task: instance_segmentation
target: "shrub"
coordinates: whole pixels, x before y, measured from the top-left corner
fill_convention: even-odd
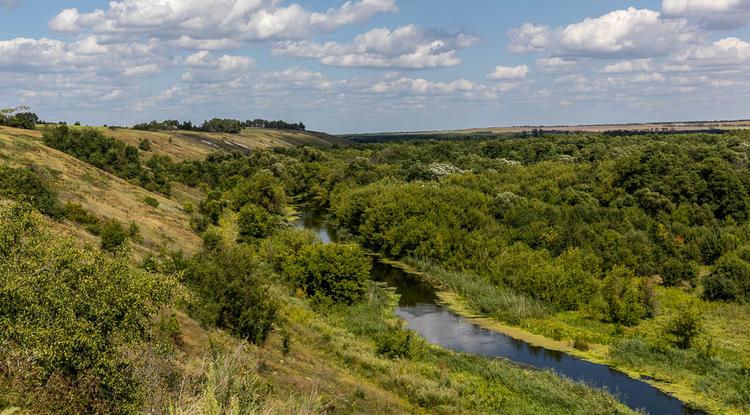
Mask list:
[[[57,196],[48,184],[36,170],[29,168],[13,168],[0,166],[0,198],[6,198],[18,201],[25,201],[30,203],[41,212],[52,217],[57,217],[62,213],[58,203]]]
[[[239,182],[231,192],[230,199],[232,203],[232,207],[237,210],[241,209],[246,204],[251,203],[262,207],[271,213],[280,215],[285,213],[286,203],[286,194],[282,183],[269,170],[263,170],[258,172],[248,179],[244,179]]]
[[[404,358],[409,359],[416,355],[420,347],[419,337],[415,335],[413,331],[398,328],[392,329],[378,337],[376,349],[378,354],[391,358]]]
[[[603,301],[601,305],[604,321],[632,326],[637,324],[644,318],[650,314],[643,302],[651,296],[645,296],[643,291],[648,288],[645,284],[635,277],[631,270],[621,266],[617,266],[608,272],[602,283],[601,296]]]
[[[32,413],[46,413],[51,409],[55,413],[138,413],[141,397],[139,381],[133,374],[133,362],[124,353],[125,348],[147,341],[153,328],[152,318],[160,307],[170,302],[176,283],[172,277],[154,275],[131,269],[126,258],[116,258],[87,247],[80,247],[74,240],[51,237],[27,205],[16,205],[0,210],[0,320],[3,328],[0,332],[0,346],[4,354],[0,376],[0,384],[10,385],[19,403]]]
[[[144,198],[142,202],[152,207],[157,208],[159,207],[159,201],[155,198],[150,196],[146,196],[145,200]]]
[[[702,333],[703,327],[703,316],[695,300],[681,306],[678,312],[670,322],[667,328],[667,332],[671,337],[673,345],[681,349],[689,349],[693,344],[695,339]]]
[[[365,293],[370,270],[372,266],[371,260],[366,254],[362,248],[357,245],[343,244],[319,244],[309,245],[303,252],[301,256],[301,274],[299,283],[309,296],[321,295],[330,298],[333,302],[351,304],[358,302]]]
[[[239,211],[238,224],[240,241],[248,241],[257,238],[264,238],[270,235],[279,224],[280,220],[265,209],[259,206],[252,204],[247,204]]]
[[[115,219],[110,219],[102,226],[100,234],[101,244],[101,248],[106,251],[113,252],[124,245],[128,238],[128,233],[120,222]]]
[[[262,284],[257,276],[261,267],[250,250],[239,247],[227,247],[210,252],[205,251],[186,261],[177,261],[177,270],[182,270],[184,282],[198,294],[198,301],[189,306],[190,314],[205,324],[224,328],[236,335],[256,344],[260,344],[265,341],[275,321],[278,307],[269,297],[266,286]]]
[[[151,144],[150,140],[146,139],[142,139],[139,143],[138,148],[143,151],[151,151]]]
[[[713,300],[741,300],[745,301],[750,300],[750,262],[740,257],[737,252],[733,252],[724,255],[719,258],[710,274],[703,278],[704,297]]]

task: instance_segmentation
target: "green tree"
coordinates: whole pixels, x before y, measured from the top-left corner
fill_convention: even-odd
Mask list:
[[[371,267],[371,260],[360,246],[356,245],[331,243],[333,244],[315,244],[307,247],[302,256],[302,274],[299,282],[309,296],[321,296],[329,298],[336,303],[352,304],[358,302],[365,293]]]
[[[746,248],[736,252],[731,252],[721,256],[713,268],[712,272],[704,278],[702,282],[704,289],[704,297],[713,300],[741,300],[745,301],[750,300],[750,263],[746,259],[750,259],[748,253],[750,250]],[[742,254],[745,258],[741,257]]]
[[[114,252],[125,244],[129,237],[128,232],[118,220],[114,219],[110,219],[102,226],[100,234],[101,244],[101,248],[106,251]]]
[[[127,258],[116,258],[89,247],[83,247],[73,240],[53,237],[27,205],[17,204],[0,210],[0,333],[0,347],[4,355],[4,370],[0,371],[0,384],[12,386],[13,393],[30,412],[46,412],[52,407],[56,413],[139,413],[141,397],[139,380],[134,377],[131,358],[123,351],[147,341],[153,328],[152,319],[158,309],[170,302],[176,285],[175,278],[163,275],[157,276],[130,268]],[[35,396],[46,396],[47,402],[39,401]]]
[[[268,170],[261,170],[248,179],[242,179],[234,188],[231,192],[230,198],[232,202],[232,206],[235,210],[239,210],[245,205],[249,203],[255,204],[274,214],[284,214],[286,206],[286,195],[282,182],[278,179]]]
[[[278,218],[263,208],[253,204],[247,204],[239,211],[238,223],[239,233],[241,241],[248,241],[254,239],[264,238],[268,236],[278,227],[280,222]]]
[[[635,276],[631,270],[621,266],[617,266],[608,272],[602,283],[601,291],[603,316],[605,321],[631,326],[636,325],[649,314],[649,310],[643,304],[644,297],[642,290],[645,288],[643,283]]]
[[[694,341],[703,331],[703,319],[701,311],[696,301],[692,301],[682,305],[676,314],[669,323],[667,328],[667,332],[671,337],[673,344],[680,349],[687,349],[691,347]]]

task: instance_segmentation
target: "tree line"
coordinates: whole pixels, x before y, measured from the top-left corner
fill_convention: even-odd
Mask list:
[[[234,119],[218,118],[204,121],[201,125],[194,124],[190,121],[181,122],[176,120],[153,121],[145,123],[136,124],[132,128],[136,130],[147,130],[151,131],[172,130],[200,131],[205,132],[232,133],[239,133],[242,129],[251,127],[260,128],[291,130],[305,131],[306,127],[302,122],[296,123],[290,123],[280,120],[272,121],[261,119],[248,120],[242,121]]]

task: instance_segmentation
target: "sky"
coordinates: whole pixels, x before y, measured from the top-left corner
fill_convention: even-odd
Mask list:
[[[303,121],[310,129],[335,133],[430,130],[496,126],[586,124],[750,118],[750,0],[526,0],[314,0],[0,0],[0,108],[28,105],[44,120],[119,125],[166,119],[201,121],[212,117],[282,119],[292,122]]]

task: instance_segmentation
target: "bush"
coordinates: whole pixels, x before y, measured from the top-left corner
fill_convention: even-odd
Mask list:
[[[336,303],[352,304],[358,302],[366,291],[367,282],[372,265],[371,260],[360,246],[354,245],[333,243],[333,244],[319,244],[309,245],[303,252],[301,256],[301,274],[299,278],[299,285],[312,297],[317,295],[329,298]]]
[[[693,344],[695,339],[702,333],[703,327],[703,317],[697,303],[693,301],[681,306],[676,315],[670,322],[667,328],[667,332],[671,338],[673,345],[681,349],[689,349]]]
[[[151,207],[158,208],[159,206],[159,202],[156,198],[149,196],[148,196],[144,199],[144,203]]]
[[[25,201],[30,203],[41,212],[52,217],[59,217],[62,212],[58,203],[57,196],[48,184],[36,170],[29,168],[13,168],[0,166],[0,198],[6,198],[18,201]]]
[[[31,413],[124,413],[139,413],[141,395],[139,379],[134,376],[133,362],[125,353],[126,347],[134,347],[148,340],[153,329],[152,318],[160,307],[170,302],[177,282],[171,277],[154,275],[132,269],[125,258],[115,258],[88,247],[80,247],[74,240],[52,237],[42,226],[39,218],[31,212],[29,206],[19,204],[0,210],[0,319],[3,328],[0,332],[0,347],[4,355],[0,373],[0,383],[11,388],[15,401]]]
[[[703,279],[704,297],[711,300],[741,300],[746,301],[750,300],[750,262],[740,257],[737,252],[733,252],[721,256],[715,265],[711,273]]]
[[[189,305],[189,313],[204,324],[224,328],[236,335],[256,344],[260,344],[265,341],[275,321],[278,307],[269,297],[267,288],[256,275],[260,272],[260,266],[250,250],[239,247],[224,247],[224,249],[206,251],[186,261],[179,262],[176,270],[183,271],[184,282],[198,294],[198,301]]]
[[[128,232],[126,231],[121,223],[115,219],[110,219],[102,226],[100,234],[101,244],[101,248],[106,251],[114,252],[124,245],[129,236]]]
[[[415,335],[414,331],[397,328],[388,331],[380,336],[377,341],[376,350],[378,354],[391,358],[404,358],[408,359],[414,357],[417,353],[420,347],[419,337]]]
[[[150,140],[146,139],[142,139],[139,143],[138,148],[143,151],[151,151],[151,144]]]
[[[234,188],[231,193],[230,197],[233,209],[238,210],[247,204],[251,203],[259,206],[271,213],[281,215],[285,213],[286,203],[286,196],[283,184],[269,170],[261,170],[248,179],[241,180]]]
[[[609,322],[631,326],[637,325],[641,320],[649,315],[649,311],[643,301],[651,298],[643,293],[648,287],[641,281],[628,269],[622,266],[618,266],[609,271],[602,283],[602,289],[601,289],[603,320]]]
[[[257,238],[264,238],[270,235],[280,223],[279,219],[260,206],[251,204],[247,204],[239,211],[238,224],[240,241],[248,241]]]

